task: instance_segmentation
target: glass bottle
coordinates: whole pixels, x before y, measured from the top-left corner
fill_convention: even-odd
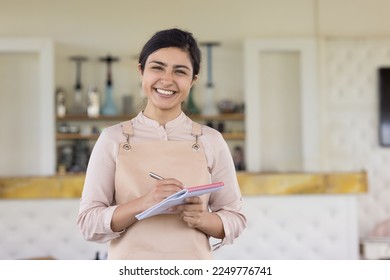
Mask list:
[[[100,99],[99,94],[96,88],[94,87],[89,87],[88,93],[87,98],[88,96],[88,100],[87,111],[88,117],[93,118],[95,118],[99,116],[100,106]]]
[[[66,95],[65,91],[61,88],[57,88],[56,93],[56,115],[59,117],[64,117],[66,114]]]

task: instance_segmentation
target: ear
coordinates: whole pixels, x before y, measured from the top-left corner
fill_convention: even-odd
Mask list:
[[[191,87],[195,84],[198,78],[198,75],[195,75],[192,80]]]
[[[143,72],[141,68],[141,64],[139,63],[137,66],[139,74],[140,74],[141,78],[142,81]]]

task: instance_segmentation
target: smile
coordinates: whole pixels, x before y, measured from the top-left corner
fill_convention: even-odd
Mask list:
[[[156,88],[156,90],[159,94],[166,95],[172,95],[176,92],[174,91],[173,91],[161,89]]]

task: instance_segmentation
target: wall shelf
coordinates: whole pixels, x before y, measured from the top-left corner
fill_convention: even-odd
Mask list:
[[[66,172],[71,172],[71,162],[69,156],[73,157],[77,154],[79,155],[85,151],[91,151],[102,130],[105,127],[135,118],[135,114],[125,115],[106,116],[102,115],[92,118],[85,115],[69,115],[62,117],[56,116],[57,131],[55,134],[55,139],[57,146],[57,172],[61,169],[65,168]],[[243,124],[246,116],[242,113],[226,113],[211,116],[203,115],[188,115],[191,119],[197,122],[214,127],[221,131],[222,135],[232,148],[239,142],[240,146],[245,139],[245,131],[243,131]],[[81,172],[85,169],[85,162],[79,165],[75,164],[74,166],[81,166]],[[75,146],[79,148],[75,152]]]
[[[86,135],[78,133],[56,133],[56,140],[97,140],[99,134],[88,134]]]

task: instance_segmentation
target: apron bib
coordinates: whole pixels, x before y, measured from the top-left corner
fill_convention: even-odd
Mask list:
[[[180,141],[156,141],[136,143],[130,142],[133,132],[131,121],[122,123],[123,132],[128,141],[120,144],[115,177],[115,200],[117,204],[121,204],[145,194],[156,185],[155,179],[151,178],[148,173],[153,172],[167,178],[177,178],[186,186],[190,186],[211,183],[211,178],[208,171],[206,159],[202,145],[198,141],[198,137],[201,133],[201,125],[193,121],[194,142]],[[162,214],[138,221],[125,230],[123,234],[109,243],[108,259],[211,259],[212,255],[208,236],[196,229],[189,228],[177,214]],[[203,204],[206,210],[208,205],[209,194],[201,196]]]

